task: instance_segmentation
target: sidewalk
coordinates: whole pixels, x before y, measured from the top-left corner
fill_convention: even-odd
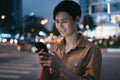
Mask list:
[[[103,48],[102,47],[101,52],[117,52],[118,53],[119,52],[120,54],[120,48]]]

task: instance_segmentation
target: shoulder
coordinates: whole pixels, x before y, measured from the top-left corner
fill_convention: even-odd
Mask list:
[[[88,60],[92,58],[94,60],[102,61],[100,60],[102,60],[102,56],[101,51],[99,47],[91,43],[91,47],[89,49],[87,54],[88,58]]]
[[[101,51],[99,47],[90,41],[84,36],[82,36],[82,42],[86,44],[83,45],[85,45],[85,49],[84,47],[86,53],[93,55],[100,54],[101,56]]]

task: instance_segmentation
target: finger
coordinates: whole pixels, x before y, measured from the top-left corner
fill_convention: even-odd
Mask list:
[[[43,60],[43,56],[38,56],[38,61],[39,61]]]
[[[39,52],[39,53],[44,51],[44,49],[41,49]]]
[[[54,52],[49,50],[49,52],[51,55],[55,55],[55,53]]]
[[[44,60],[38,61],[40,64],[44,64],[48,63]]]
[[[45,55],[48,53],[41,51],[40,51],[38,55],[38,56]]]
[[[47,62],[44,60],[40,61],[37,61],[42,64]]]
[[[50,64],[46,63],[42,64],[44,67],[51,67]]]
[[[47,56],[43,55],[39,56],[38,55],[38,60],[47,60],[49,58]]]
[[[37,53],[40,54],[44,53],[44,49],[42,49]]]

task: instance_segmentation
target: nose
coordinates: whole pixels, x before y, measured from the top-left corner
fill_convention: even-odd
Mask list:
[[[59,27],[63,27],[63,26],[62,22],[59,22]]]

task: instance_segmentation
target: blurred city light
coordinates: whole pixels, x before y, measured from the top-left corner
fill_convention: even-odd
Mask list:
[[[100,26],[99,24],[93,32],[95,33],[94,36],[99,39],[103,38],[108,39],[110,35],[111,36],[112,36],[120,33],[120,29],[118,24],[101,24]]]
[[[38,49],[34,46],[32,46],[31,50],[34,54],[37,50]]]
[[[2,32],[1,37],[11,38],[13,36],[11,34],[3,33]]]
[[[86,25],[86,29],[89,29],[91,27],[88,25]]]
[[[107,3],[107,13],[110,14],[110,3]]]
[[[14,39],[14,43],[17,44],[18,42],[18,40],[16,39]]]
[[[36,14],[33,12],[32,12],[28,15],[33,16]]]
[[[10,44],[16,44],[14,45],[18,44],[18,40],[16,39],[10,39]]]
[[[51,38],[53,36],[55,35],[52,33],[50,33]]]
[[[1,19],[5,19],[5,15],[3,15],[2,14]]]
[[[16,40],[17,39],[21,36],[20,35],[18,32],[15,36]]]
[[[47,34],[45,32],[41,31],[39,33],[40,36],[47,36]]]
[[[83,29],[84,27],[84,25],[82,24],[80,24],[80,29]]]
[[[0,36],[0,42],[2,42],[2,38]]]
[[[20,40],[24,40],[26,38],[23,36],[24,35],[20,36]]]
[[[48,42],[46,45],[48,49],[51,47],[51,46]]]
[[[39,43],[40,42],[45,43],[44,39],[40,39]]]
[[[45,32],[41,31],[40,30],[39,35],[43,36],[45,34],[43,33]]]
[[[7,39],[5,37],[2,41],[3,43],[7,42]]]
[[[13,38],[12,40],[11,38],[10,43],[13,44],[14,42]]]
[[[31,32],[34,32],[36,30],[33,28],[31,28]]]
[[[44,25],[49,22],[47,21],[49,20],[45,19],[43,21],[42,19],[40,23],[43,25]]]

